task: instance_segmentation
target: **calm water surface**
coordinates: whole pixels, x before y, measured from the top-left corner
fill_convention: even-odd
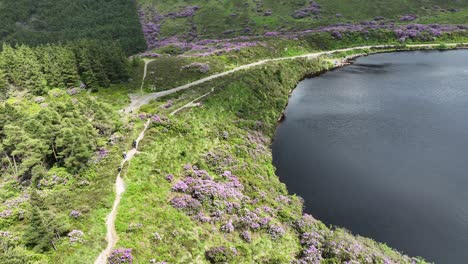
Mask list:
[[[293,93],[286,111],[286,120],[278,127],[273,149],[274,161],[281,179],[290,191],[304,197],[307,211],[327,224],[345,227],[354,233],[374,238],[412,256],[421,256],[437,263],[468,263],[468,50],[440,52],[415,52],[380,54],[358,59],[354,65],[327,73],[321,76],[301,82]]]

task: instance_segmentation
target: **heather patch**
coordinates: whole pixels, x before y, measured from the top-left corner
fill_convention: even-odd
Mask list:
[[[111,264],[132,264],[133,262],[132,250],[131,249],[121,248],[123,249],[118,249],[114,250],[108,258],[108,263]]]
[[[321,6],[316,2],[312,0],[311,0],[308,6],[301,9],[296,10],[292,16],[296,19],[304,18],[309,16],[311,15],[315,15],[319,14],[321,10]]]

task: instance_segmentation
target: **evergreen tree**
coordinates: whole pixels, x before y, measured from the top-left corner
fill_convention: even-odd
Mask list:
[[[43,215],[40,208],[42,205],[42,201],[34,188],[31,193],[30,198],[31,209],[29,219],[29,224],[27,228],[24,233],[23,237],[26,246],[40,253],[50,250],[53,247],[54,235],[53,233],[47,225]]]
[[[6,79],[6,77],[4,72],[0,67],[0,100],[4,100],[7,99],[8,89],[8,85]]]

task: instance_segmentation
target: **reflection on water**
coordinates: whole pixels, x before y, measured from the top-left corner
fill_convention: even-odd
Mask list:
[[[345,227],[356,233],[374,238],[413,256],[422,256],[437,263],[466,263],[468,258],[468,57],[468,50],[441,52],[412,52],[375,55],[358,59],[356,64],[301,82],[293,93],[286,111],[286,119],[278,128],[273,147],[274,160],[279,175],[290,191],[303,197],[306,202],[306,210],[326,223]]]

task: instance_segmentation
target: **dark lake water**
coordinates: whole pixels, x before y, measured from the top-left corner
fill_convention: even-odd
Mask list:
[[[379,54],[358,59],[354,65],[332,71],[318,77],[302,81],[293,93],[286,111],[286,119],[279,125],[273,147],[273,155],[278,174],[290,191],[304,198],[307,212],[326,223],[347,228],[354,233],[373,238],[412,256],[420,256],[437,263],[468,263],[468,50],[440,52],[414,52]]]

